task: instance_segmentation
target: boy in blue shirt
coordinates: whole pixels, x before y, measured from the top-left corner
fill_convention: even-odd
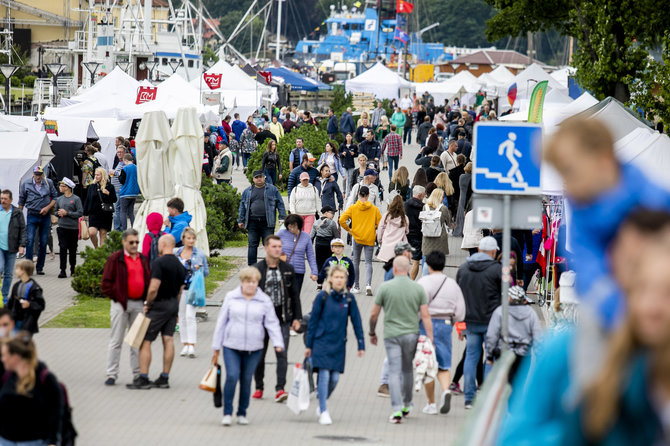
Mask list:
[[[348,270],[347,289],[351,289],[354,283],[355,276],[353,263],[351,259],[343,255],[344,247],[345,246],[344,241],[340,238],[336,238],[331,241],[331,250],[334,254],[325,261],[318,275],[318,283],[322,284],[327,275],[329,269],[331,265],[338,264],[343,266]]]

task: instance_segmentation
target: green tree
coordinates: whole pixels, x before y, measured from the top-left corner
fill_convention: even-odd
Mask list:
[[[660,60],[649,59],[645,70],[639,75],[639,78],[630,79],[631,87],[631,104],[636,108],[642,108],[645,112],[645,117],[651,121],[659,120],[664,124],[666,128],[670,126],[670,32],[666,32],[663,45],[663,49]]]
[[[491,41],[508,36],[515,37],[528,32],[545,32],[554,29],[566,36],[573,36],[578,44],[572,64],[577,68],[577,79],[580,84],[601,99],[610,95],[623,102],[629,102],[631,79],[639,78],[647,66],[646,61],[650,50],[658,45],[666,29],[670,28],[670,13],[655,0],[485,0],[497,9],[498,13],[487,22],[487,36]]]

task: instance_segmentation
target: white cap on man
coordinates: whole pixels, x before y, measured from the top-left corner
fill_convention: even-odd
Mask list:
[[[481,239],[478,247],[480,251],[486,251],[484,252],[492,251],[496,251],[500,249],[495,238],[491,236],[488,236]]]

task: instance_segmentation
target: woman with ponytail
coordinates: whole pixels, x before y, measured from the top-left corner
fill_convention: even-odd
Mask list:
[[[57,444],[62,420],[61,390],[57,380],[46,368],[44,364],[38,362],[36,349],[29,332],[21,331],[13,338],[4,341],[1,348],[3,362],[6,372],[2,378],[0,394],[0,444],[42,446]]]

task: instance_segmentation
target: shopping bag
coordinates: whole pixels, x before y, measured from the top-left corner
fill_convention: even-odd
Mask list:
[[[216,390],[217,379],[218,373],[217,366],[212,365],[207,372],[200,382],[199,388],[206,391],[214,393]]]
[[[217,364],[217,370],[216,387],[215,391],[213,395],[213,402],[215,408],[221,408],[223,404],[222,401],[221,375],[221,366]]]
[[[187,293],[187,303],[194,306],[199,307],[204,307],[206,298],[204,276],[202,269],[198,269],[193,275],[189,289]]]
[[[310,404],[309,393],[309,385],[307,373],[301,365],[297,363],[294,369],[293,381],[287,402],[287,406],[293,413],[298,414],[308,409]]]
[[[303,366],[307,374],[308,378],[309,390],[310,394],[314,392],[316,390],[316,386],[315,386],[313,374],[314,372],[312,367],[310,358],[306,358],[304,362],[303,361]]]
[[[144,340],[145,336],[151,320],[141,313],[136,316],[136,317],[127,334],[124,340],[127,344],[134,348],[139,348]]]
[[[85,219],[85,217],[80,217],[79,220],[79,231],[78,238],[81,240],[88,240],[89,236],[88,225]]]

